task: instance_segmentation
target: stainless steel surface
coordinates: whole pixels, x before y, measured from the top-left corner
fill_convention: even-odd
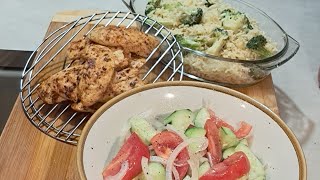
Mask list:
[[[161,71],[157,75],[152,82],[158,81],[160,77],[164,79],[164,72],[169,75],[165,78],[169,81],[174,79],[182,80],[183,72],[183,59],[180,46],[176,41],[173,35],[163,26],[147,17],[141,15],[128,12],[110,12],[93,14],[89,16],[81,17],[61,27],[49,35],[31,55],[26,65],[31,67],[29,69],[25,68],[23,72],[20,86],[21,90],[20,96],[23,108],[27,117],[33,125],[46,134],[58,140],[76,145],[81,132],[81,127],[91,115],[87,113],[81,113],[73,111],[68,103],[63,103],[52,105],[44,104],[36,93],[39,83],[37,79],[41,73],[51,63],[77,35],[81,35],[86,36],[98,25],[102,24],[106,26],[111,25],[130,27],[135,25],[146,33],[156,36],[161,40],[159,45],[154,49],[146,60],[149,61],[155,52],[159,50],[161,52],[159,57],[145,75],[144,79],[148,77],[155,69],[155,67],[162,67]],[[58,68],[63,69],[69,66],[70,62],[65,62]],[[89,27],[93,25],[89,31],[85,31],[85,27]]]
[[[22,71],[16,70],[10,70],[2,68],[0,68],[0,85],[1,83],[0,90],[0,105],[1,109],[0,118],[0,135],[6,123],[12,108],[18,96],[19,92],[19,82],[21,75]]]
[[[27,60],[31,53],[30,51],[3,50],[0,50],[0,105],[1,109],[0,118],[0,135],[7,121],[12,108],[18,96],[19,92],[19,84],[23,68]]]

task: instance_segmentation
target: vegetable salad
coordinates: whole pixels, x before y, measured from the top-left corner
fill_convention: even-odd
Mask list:
[[[117,154],[105,168],[102,174],[104,180],[117,180],[121,179],[126,180],[179,180],[177,179],[186,180],[210,180],[265,179],[265,170],[263,165],[250,149],[247,138],[252,129],[251,125],[243,121],[239,123],[239,128],[235,128],[215,115],[213,111],[207,108],[201,108],[195,111],[187,109],[181,109],[175,111],[165,118],[161,120],[161,126],[151,124],[146,119],[136,116],[129,119],[130,128],[130,132],[124,142]]]

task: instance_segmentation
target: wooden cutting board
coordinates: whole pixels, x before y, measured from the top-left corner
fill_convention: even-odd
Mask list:
[[[21,106],[20,98],[18,98],[13,108],[4,130],[0,138],[0,179],[7,179],[5,180],[18,179],[44,179],[49,180],[72,179],[76,180],[80,178],[77,171],[76,160],[76,153],[77,147],[56,140],[48,136],[41,132],[30,123],[26,117]],[[251,97],[265,105],[278,114],[278,110],[272,78],[270,76],[261,82],[253,86],[245,88],[237,88],[237,90]],[[57,13],[53,18],[48,28],[47,35],[67,22],[76,19],[77,16],[82,16],[91,14],[100,11],[88,10],[82,10],[78,11],[65,11]]]

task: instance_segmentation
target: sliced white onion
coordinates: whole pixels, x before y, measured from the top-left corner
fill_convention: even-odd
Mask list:
[[[118,173],[113,176],[108,176],[103,179],[105,180],[116,180],[123,179],[123,178],[126,174],[129,168],[129,164],[128,161],[125,161],[125,162],[121,164],[121,167]]]
[[[188,162],[186,161],[182,162],[174,162],[174,166],[178,167],[182,167],[183,166],[188,165]]]
[[[207,142],[208,140],[204,137],[200,137],[202,138],[191,138],[184,141],[177,146],[173,151],[169,157],[167,161],[166,172],[166,180],[172,180],[172,170],[174,166],[175,165],[173,165],[176,158],[182,150],[188,146],[189,144],[194,143],[206,144],[209,142]]]
[[[213,163],[211,155],[208,151],[207,153],[207,156],[209,161],[210,167],[213,167]]]
[[[195,155],[196,157],[201,158],[207,154],[207,151],[205,150],[204,150],[197,152]],[[203,146],[207,148],[208,146],[209,145],[205,145]],[[203,147],[202,146],[202,148],[203,148]]]
[[[144,178],[145,176],[146,180],[152,180],[152,179],[149,174],[148,171],[149,171],[148,162],[148,158],[147,158],[143,156],[141,160],[141,164],[143,173],[144,173]]]
[[[167,161],[167,160],[158,156],[151,156],[150,159],[151,162],[156,162],[160,163],[164,165],[166,165]]]
[[[188,139],[186,135],[183,133],[175,129],[172,125],[168,124],[167,123],[166,128],[167,130],[175,133],[179,135],[183,140],[187,140]]]
[[[179,174],[176,168],[173,166],[172,170],[175,180],[180,180]]]
[[[201,164],[205,162],[209,161],[208,158],[203,157],[202,156],[199,160]]]
[[[199,174],[199,159],[195,156],[191,157],[188,161],[188,162],[190,166],[192,175],[191,176],[191,180],[198,180]]]

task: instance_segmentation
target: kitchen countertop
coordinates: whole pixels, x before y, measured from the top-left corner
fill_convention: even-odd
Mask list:
[[[306,157],[308,168],[308,179],[317,179],[320,175],[318,169],[320,162],[319,150],[320,148],[320,94],[319,85],[317,81],[317,73],[320,63],[320,57],[316,51],[320,45],[319,37],[316,33],[320,32],[320,25],[319,21],[320,17],[320,1],[314,0],[286,0],[278,1],[274,0],[266,1],[248,0],[248,1],[266,12],[280,24],[286,32],[296,39],[301,45],[300,49],[297,55],[284,65],[276,70],[272,73],[275,86],[278,104],[281,116],[288,125],[292,128],[302,145]],[[40,43],[45,32],[54,13],[67,9],[103,9],[126,10],[119,0],[111,0],[107,1],[97,0],[93,1],[75,0],[65,1],[31,0],[27,1],[15,0],[3,0],[0,9],[1,20],[0,39],[0,49],[32,50]],[[16,27],[23,27],[23,33],[21,33],[21,28]]]

